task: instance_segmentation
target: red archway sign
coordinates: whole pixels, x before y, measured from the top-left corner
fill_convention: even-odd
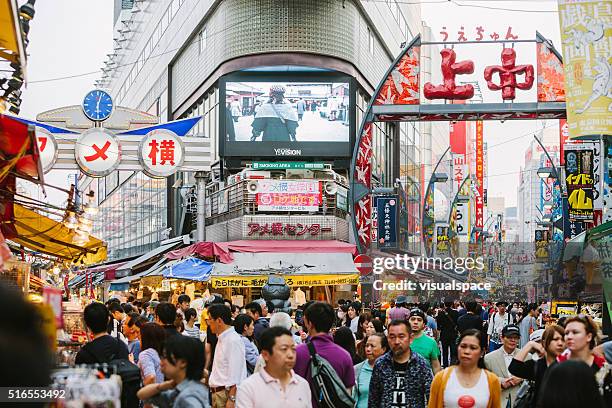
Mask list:
[[[353,209],[353,226],[359,252],[363,253],[370,247],[372,236],[371,182],[372,168],[372,126],[374,122],[462,121],[546,119],[564,119],[566,115],[562,57],[547,40],[537,32],[535,40],[451,42],[422,42],[419,35],[408,45],[392,64],[378,86],[363,117],[353,153],[351,168],[351,185],[350,204]],[[429,45],[442,45],[440,70],[442,79],[441,83],[428,82],[420,89],[420,70],[422,47]],[[481,74],[476,70],[474,61],[468,59],[463,44],[500,44],[499,63],[485,67]],[[474,96],[474,87],[470,84],[462,84],[461,76],[475,72],[487,85],[488,89],[499,95],[499,103],[471,103]],[[515,43],[534,43],[537,56],[537,67],[524,63],[525,57],[514,48]],[[518,93],[532,89],[534,83],[537,87],[537,99],[531,102],[514,102]],[[421,96],[428,100],[438,100],[446,103],[421,103]],[[455,101],[470,101],[470,103],[452,103]]]

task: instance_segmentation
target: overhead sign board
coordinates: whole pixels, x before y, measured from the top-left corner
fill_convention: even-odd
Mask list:
[[[93,128],[86,131],[79,136],[74,147],[74,154],[76,161],[83,172],[92,177],[103,177],[115,171],[121,160],[121,145],[113,133],[102,128]]]
[[[166,177],[175,173],[183,164],[185,157],[185,149],[179,137],[171,131],[161,129],[150,132],[140,141],[140,153],[138,157],[145,173],[151,177]]]
[[[386,249],[397,248],[398,237],[397,236],[397,226],[398,196],[390,196],[388,197],[380,197],[376,198],[376,203],[378,220],[378,245],[380,249]]]
[[[58,153],[58,146],[54,136],[48,131],[40,127],[36,127],[35,132],[39,150],[41,166],[44,173],[46,173],[52,169],[57,159]]]

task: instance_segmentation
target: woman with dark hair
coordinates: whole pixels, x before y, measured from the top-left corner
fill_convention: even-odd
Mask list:
[[[434,378],[431,387],[428,408],[462,407],[487,408],[500,408],[501,398],[501,387],[498,377],[484,368],[484,354],[482,332],[476,329],[468,329],[461,334],[458,340],[458,365],[451,366],[437,373]]]
[[[348,309],[348,305],[346,304],[340,304],[337,309],[337,312],[336,327],[340,327],[345,326],[347,325],[348,317],[347,318]]]
[[[360,363],[363,360],[357,355],[356,348],[356,344],[355,339],[349,327],[344,326],[337,329],[333,336],[334,343],[338,345],[347,351],[350,355],[353,361],[353,365]]]
[[[360,305],[356,302],[354,302],[349,305],[347,312],[347,317],[345,325],[352,331],[353,335],[356,335],[359,325],[359,321]]]
[[[368,313],[364,313],[360,315],[359,314],[357,331],[355,336],[358,341],[364,340],[366,330],[369,323],[372,319],[371,315]]]
[[[535,338],[527,343],[512,360],[508,369],[511,374],[530,381],[534,381],[534,397],[533,402],[536,402],[541,387],[542,381],[547,370],[555,361],[557,356],[563,351],[565,343],[564,340],[564,330],[561,326],[553,325],[545,329],[539,341]],[[537,353],[539,359],[526,359],[530,353]],[[538,332],[533,332],[532,337]]]
[[[384,333],[385,329],[382,321],[381,321],[377,319],[371,319],[373,320],[369,321],[365,331],[366,336],[369,336],[375,333]]]
[[[259,355],[258,349],[253,340],[254,326],[254,321],[248,314],[238,314],[234,321],[234,327],[236,331],[240,336],[245,346],[246,364],[248,376],[249,375],[253,374]]]
[[[358,364],[354,367],[356,381],[353,390],[353,396],[355,400],[355,408],[367,408],[369,395],[369,387],[374,365],[377,359],[384,354],[389,351],[389,347],[387,339],[385,335],[381,333],[373,333],[364,340],[365,346],[365,354],[366,360]]]
[[[204,347],[201,341],[187,336],[173,336],[168,338],[165,345],[161,364],[163,373],[168,380],[158,384],[147,385],[140,389],[137,394],[139,399],[158,406],[171,406],[175,408],[184,407],[197,407],[210,408],[208,390],[206,386],[200,382],[205,364],[205,358]]]
[[[163,382],[164,377],[161,371],[161,362],[160,358],[164,342],[166,337],[164,329],[159,325],[155,323],[146,323],[140,328],[141,344],[141,351],[139,355],[138,365],[141,371],[141,375],[144,385]]]
[[[558,364],[555,364],[548,369],[543,381],[539,396],[537,408],[574,408],[578,407],[599,408],[604,408],[604,402],[592,373],[592,369],[582,361],[570,360]]]

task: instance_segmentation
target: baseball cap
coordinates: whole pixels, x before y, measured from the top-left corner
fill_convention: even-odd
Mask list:
[[[531,333],[530,337],[529,335],[529,340],[538,342],[542,340],[543,332],[544,334],[544,329],[538,329]]]
[[[416,308],[415,309],[411,309],[409,314],[409,318],[414,316],[418,316],[422,318],[424,322],[425,320],[426,322],[426,317],[424,312],[420,309]]]
[[[518,326],[513,324],[509,324],[511,325],[507,325],[502,329],[502,333],[501,333],[503,337],[508,337],[512,335],[515,335],[520,337],[520,330]]]

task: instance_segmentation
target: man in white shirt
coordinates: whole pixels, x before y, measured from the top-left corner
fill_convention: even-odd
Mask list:
[[[262,350],[261,354],[266,363],[265,367],[241,383],[238,388],[236,399],[236,408],[256,408],[260,407],[275,408],[308,408],[312,407],[311,398],[311,392],[308,382],[293,371],[296,361],[296,354],[295,345],[290,331],[283,327],[276,326],[265,330],[262,334],[260,344]]]
[[[230,308],[223,304],[214,304],[208,307],[209,318],[207,320],[207,325],[218,338],[211,373],[209,379],[209,385],[212,396],[212,408],[235,408],[237,385],[241,383],[247,376],[245,346],[239,335],[231,324],[231,312]]]
[[[489,319],[488,327],[487,331],[489,348],[489,352],[494,351],[501,347],[502,343],[501,337],[502,329],[506,326],[514,323],[514,319],[510,313],[506,310],[509,303],[503,301],[496,302],[497,312],[493,313]]]

